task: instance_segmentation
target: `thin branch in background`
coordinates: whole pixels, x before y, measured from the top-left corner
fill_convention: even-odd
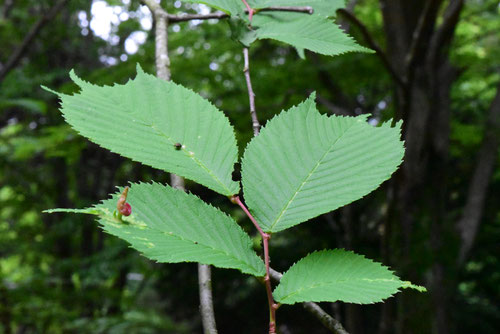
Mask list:
[[[150,10],[154,18],[156,26],[155,33],[156,66],[157,76],[161,79],[168,81],[170,80],[170,62],[168,54],[168,21],[166,11],[157,3],[153,0],[142,0]],[[209,265],[198,263],[198,277],[200,300],[200,311],[205,334],[217,334],[213,304],[211,278],[211,270]],[[185,191],[185,184],[183,178],[171,172],[170,177],[172,187]]]
[[[417,25],[413,33],[410,48],[405,60],[406,70],[406,78],[408,81],[414,66],[415,62],[417,59],[417,52],[419,48],[423,41],[423,35],[424,27],[428,26],[431,15],[431,11],[433,0],[427,0],[427,1],[420,17],[419,18]]]
[[[160,14],[167,18],[169,23],[175,23],[188,21],[193,20],[225,19],[230,17],[229,14],[222,12],[218,12],[207,14],[192,14],[172,15],[164,11]],[[286,7],[270,6],[272,7],[267,7],[254,10],[254,13],[261,12],[270,12],[268,11],[277,12],[293,12],[313,14],[313,8],[308,6],[302,7]],[[249,12],[247,9],[246,11],[247,15]]]
[[[8,59],[4,66],[0,70],[0,82],[2,82],[8,73],[16,66],[23,56],[32,42],[46,24],[54,18],[58,13],[65,5],[69,0],[62,0],[55,5],[32,26],[30,30],[25,36],[21,43],[11,55]]]
[[[168,54],[168,25],[166,12],[155,0],[143,0],[143,2],[150,10],[153,16],[155,24],[155,58],[157,77],[164,80],[169,81],[170,79],[170,62]]]
[[[306,302],[302,304],[304,308],[312,314],[328,329],[337,334],[349,334],[343,327],[341,323],[332,317],[326,312],[317,304],[312,302]]]
[[[348,21],[346,20],[337,20],[337,23],[340,27],[343,30],[347,33],[349,33],[350,29],[350,25]],[[359,0],[350,0],[345,7],[346,10],[350,12],[354,12],[354,7],[357,5],[358,1]]]
[[[349,334],[343,327],[341,323],[337,320],[331,316],[325,311],[317,304],[313,302],[306,302],[302,303],[303,307],[310,313],[315,317],[330,331],[335,334]],[[269,268],[270,275],[275,281],[279,282],[284,275],[277,271],[272,268]]]
[[[256,13],[261,12],[272,11],[293,12],[301,13],[312,14],[314,13],[314,9],[312,7],[308,6],[303,7],[293,6],[268,6],[270,7],[266,7],[254,10]]]
[[[332,76],[316,53],[311,53],[308,58],[310,59],[317,69],[318,78],[322,84],[326,87],[330,94],[330,99],[328,99],[324,96],[317,94],[317,101],[322,104],[335,114],[350,116],[355,115],[355,110],[362,107],[358,101],[349,97],[343,92],[341,87],[337,84],[337,80]]]
[[[202,317],[202,321],[204,330],[204,334],[217,334],[216,324],[215,322],[213,304],[212,290],[211,267],[208,265],[198,264],[198,268],[199,290],[201,310],[200,311]]]
[[[316,101],[318,102],[328,109],[332,114],[346,116],[353,116],[353,112],[350,111],[332,102],[325,98],[321,95],[318,94],[316,97]]]
[[[406,89],[407,85],[406,81],[399,75],[390,62],[388,57],[378,44],[377,44],[365,25],[360,21],[350,12],[344,9],[338,9],[337,12],[341,14],[352,23],[358,27],[369,47],[373,49],[379,57],[383,64],[386,69],[396,82],[401,88]]]
[[[443,21],[439,28],[436,32],[432,38],[430,42],[429,52],[427,57],[430,68],[433,69],[438,60],[438,56],[443,47],[447,47],[450,43],[453,38],[455,29],[458,23],[460,16],[462,10],[464,5],[464,0],[450,0],[449,4],[445,11],[443,15]]]
[[[199,20],[220,19],[224,19],[229,18],[229,14],[222,12],[214,12],[216,13],[204,14],[189,14],[177,15],[167,14],[168,21],[171,23],[186,22],[184,21]]]
[[[14,0],[5,0],[2,8],[1,15],[1,19],[7,19],[12,9],[14,4]]]
[[[260,124],[258,119],[256,110],[255,105],[255,96],[252,85],[251,80],[250,74],[249,55],[249,49],[246,47],[243,48],[244,62],[244,69],[243,71],[245,76],[249,99],[250,108],[250,112],[252,120],[252,126],[255,137],[259,134],[260,130]]]
[[[213,305],[211,277],[211,269],[210,265],[198,263],[198,279],[200,299],[200,312],[202,317],[202,321],[204,332],[204,334],[218,334],[215,320],[215,314]]]
[[[167,42],[168,36],[168,26],[167,19],[161,16],[157,16],[156,22],[155,35],[155,41],[157,46],[156,51],[156,55],[155,59],[156,63],[158,77],[165,80],[169,81],[171,76],[170,71],[170,62],[168,54],[168,46]]]
[[[258,119],[256,110],[255,105],[255,94],[253,90],[250,73],[249,51],[248,47],[243,47],[244,65],[244,70],[243,70],[245,77],[248,93],[250,109],[250,112],[252,120],[252,125],[254,136],[258,135],[260,131],[260,123]],[[266,8],[260,9],[257,11],[289,11],[306,13],[310,14],[314,13],[311,7],[268,7]],[[253,14],[257,12],[256,10],[252,9],[246,0],[242,0],[247,9],[249,16],[249,21],[252,22]]]

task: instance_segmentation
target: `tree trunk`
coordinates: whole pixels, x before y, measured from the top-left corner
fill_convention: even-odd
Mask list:
[[[472,248],[481,220],[486,194],[491,177],[498,152],[500,141],[499,137],[500,129],[500,83],[497,89],[497,94],[491,105],[486,124],[485,134],[481,148],[477,158],[477,164],[471,179],[465,207],[461,218],[457,224],[457,228],[460,235],[461,243],[458,260],[458,264],[462,265],[465,261]]]
[[[406,151],[403,164],[394,183],[394,202],[391,204],[387,232],[396,234],[385,236],[394,249],[401,249],[401,254],[393,254],[387,263],[396,263],[405,278],[419,282],[422,278],[415,272],[410,261],[410,255],[425,251],[425,245],[419,245],[414,242],[414,231],[417,222],[421,225],[427,221],[430,225],[430,246],[435,262],[430,269],[431,273],[430,291],[434,317],[434,333],[449,334],[448,319],[449,287],[444,276],[445,259],[441,258],[442,233],[451,227],[446,216],[448,159],[449,155],[450,95],[451,87],[459,72],[448,61],[448,49],[452,39],[463,1],[452,0],[448,2],[441,25],[437,27],[437,20],[443,0],[417,1],[391,0],[380,0],[384,22],[389,59],[395,70],[403,79],[405,86],[397,85],[395,89],[396,115],[403,120],[403,137],[405,141]],[[388,306],[384,310],[379,333],[389,333],[395,331],[402,333],[412,332],[401,314],[414,305],[409,305],[404,295],[398,298],[399,321],[392,321],[397,328],[389,329],[388,319],[394,319]]]

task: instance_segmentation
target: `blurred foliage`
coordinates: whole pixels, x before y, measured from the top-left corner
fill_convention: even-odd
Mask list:
[[[134,74],[137,61],[147,72],[154,73],[154,37],[148,23],[149,12],[137,1],[107,0],[117,13],[128,13],[112,25],[108,41],[96,35],[92,29],[92,1],[73,0],[48,24],[44,26],[19,63],[0,84],[0,333],[200,333],[201,329],[198,307],[197,272],[194,264],[159,265],[143,258],[118,239],[103,234],[90,217],[41,214],[44,209],[56,207],[84,207],[105,198],[117,187],[133,180],[168,182],[168,175],[129,161],[89,143],[66,125],[59,111],[57,98],[40,88],[41,84],[66,93],[74,92],[77,88],[69,80],[68,72],[73,68],[80,77],[99,84],[124,83]],[[354,113],[370,113],[379,121],[394,116],[393,83],[376,56],[364,54],[350,54],[332,58],[306,53],[302,60],[295,49],[266,39],[251,48],[251,73],[261,122],[303,100],[314,90],[322,100],[337,100],[340,92],[354,102],[351,107]],[[500,8],[497,0],[468,0],[459,23],[450,58],[462,71],[452,90],[451,156],[453,167],[449,216],[455,219],[459,216],[484,130],[485,116],[500,78]],[[200,93],[225,112],[237,130],[237,138],[242,149],[252,136],[244,78],[241,46],[231,40],[227,22],[208,21],[172,24],[168,31],[173,80]],[[500,195],[500,171],[497,167],[485,205],[484,217],[472,256],[463,270],[449,269],[458,287],[453,306],[453,321],[460,324],[457,333],[496,333],[500,319],[500,282],[498,248],[500,225],[498,202]],[[374,259],[380,259],[380,217],[388,199],[383,187],[350,207],[353,213],[348,225],[341,222],[343,217],[338,211],[274,236],[271,244],[272,266],[281,272],[309,252],[324,248],[347,247]],[[234,271],[215,269],[213,280],[216,315],[220,332],[264,333],[266,325],[266,296],[260,282]],[[0,2],[0,64],[4,64],[32,26],[54,2],[19,0],[5,13],[6,1]],[[285,307],[278,312],[282,333],[326,333],[323,327],[299,307]],[[417,239],[411,261],[422,285],[433,263],[433,255],[428,249],[429,228],[428,217],[423,216],[416,232]],[[384,34],[378,0],[358,1],[354,12],[383,46]],[[245,229],[254,235],[250,223],[225,198],[189,182],[190,191],[233,215]],[[415,333],[430,332],[429,296],[414,294],[415,310],[407,310]],[[353,307],[366,330],[376,328],[381,306],[356,307],[324,304],[325,308],[343,321],[347,307]],[[167,0],[166,7],[170,13],[195,12],[200,6]],[[126,48],[139,30],[148,36],[133,55]],[[362,45],[364,41],[353,26],[350,31]],[[456,235],[447,235],[450,245],[456,241]],[[321,112],[329,112],[328,108],[320,106]]]

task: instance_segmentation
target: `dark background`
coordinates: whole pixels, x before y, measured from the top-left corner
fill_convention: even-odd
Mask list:
[[[397,0],[361,0],[347,2],[348,12],[339,12],[336,21],[363,45],[379,50],[376,54],[348,54],[332,58],[306,52],[306,60],[301,60],[293,48],[273,41],[261,41],[251,47],[251,73],[261,122],[305,99],[313,91],[317,91],[320,112],[353,115],[369,113],[375,122],[392,118],[404,120],[405,162],[397,173],[374,192],[355,203],[274,236],[271,243],[272,266],[281,271],[311,251],[342,246],[390,266],[402,278],[427,287],[429,292],[404,291],[385,303],[365,306],[338,303],[321,305],[344,324],[349,333],[497,333],[500,323],[499,297],[500,177],[499,161],[500,97],[496,96],[500,79],[500,8],[497,0],[441,0],[419,1]],[[119,239],[103,234],[89,216],[40,213],[44,209],[59,207],[88,207],[131,180],[168,182],[167,174],[135,163],[100,148],[81,137],[63,122],[56,97],[40,88],[41,84],[67,93],[77,90],[67,74],[72,67],[83,79],[100,84],[123,83],[135,75],[136,62],[154,74],[154,38],[149,11],[134,0],[83,1],[54,1],[2,0],[0,10],[0,333],[201,333],[196,264],[157,264],[145,259]],[[236,128],[240,148],[244,148],[252,135],[240,45],[232,41],[226,22],[171,24],[169,33],[172,79],[202,94],[224,111]],[[220,333],[266,333],[268,312],[264,288],[257,280],[233,270],[213,269],[213,279],[216,319]],[[327,333],[323,326],[299,305],[281,307],[277,313],[280,333]],[[221,196],[188,181],[189,190],[234,215],[244,227],[251,227],[240,211]],[[171,0],[161,2],[170,13],[201,11],[200,7]],[[97,29],[96,8],[103,16],[113,19],[108,37]],[[146,37],[135,51],[131,40]]]

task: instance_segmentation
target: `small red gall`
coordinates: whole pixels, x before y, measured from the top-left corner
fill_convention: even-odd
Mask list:
[[[130,215],[132,211],[132,209],[129,203],[125,203],[122,208],[122,209],[118,211],[124,216],[130,216]]]
[[[128,216],[131,214],[132,210],[132,209],[129,203],[126,202],[126,201],[129,188],[130,187],[126,186],[117,202],[117,209],[120,214],[124,216]]]

